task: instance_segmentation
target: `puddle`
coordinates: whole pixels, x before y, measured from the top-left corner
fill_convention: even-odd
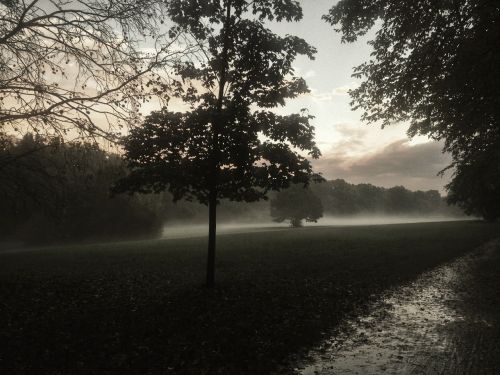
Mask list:
[[[308,360],[295,368],[296,372],[303,375],[330,374],[413,374],[433,374],[446,372],[454,366],[454,356],[456,352],[456,342],[453,331],[466,319],[461,313],[460,304],[465,274],[477,255],[474,253],[458,259],[453,262],[423,274],[414,282],[388,293],[369,309],[370,313],[345,322],[339,329],[340,334],[336,334],[308,354]]]

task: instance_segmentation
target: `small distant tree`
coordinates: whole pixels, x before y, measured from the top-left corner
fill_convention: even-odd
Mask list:
[[[317,222],[317,220],[323,216],[323,207],[320,199],[307,187],[299,185],[294,185],[289,188],[279,192],[270,202],[271,215],[276,222],[281,222],[289,220],[292,227],[301,227],[303,219],[309,222]]]
[[[294,36],[278,36],[264,26],[265,20],[286,21],[299,21],[303,15],[299,2],[288,0],[273,2],[265,0],[183,1],[170,1],[170,17],[177,24],[170,32],[189,34],[203,51],[197,62],[185,61],[177,66],[176,72],[186,83],[179,91],[179,96],[190,109],[185,112],[175,112],[167,108],[151,114],[141,127],[132,130],[124,140],[125,157],[131,170],[130,175],[117,184],[115,192],[150,192],[171,191],[174,200],[185,199],[198,201],[209,206],[209,235],[207,273],[207,286],[214,285],[216,225],[216,208],[221,199],[250,202],[265,199],[268,191],[286,188],[292,183],[308,184],[313,169],[305,154],[317,159],[320,153],[314,142],[313,128],[309,122],[312,118],[305,110],[298,114],[278,115],[268,109],[285,105],[285,100],[309,92],[304,79],[295,76],[292,64],[298,54],[313,58],[315,50],[302,39]]]

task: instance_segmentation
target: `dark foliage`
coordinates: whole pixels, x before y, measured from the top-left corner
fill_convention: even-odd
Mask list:
[[[482,217],[487,221],[491,222],[500,218],[500,149],[480,153],[470,161],[465,161],[456,165],[455,177],[447,187],[449,191],[448,201],[459,206],[464,209],[466,213],[476,215]]]
[[[168,226],[206,222],[206,207],[196,202],[180,201],[172,203],[173,196],[168,192],[150,195],[122,196],[110,197],[109,192],[110,185],[118,178],[126,175],[127,168],[117,155],[106,153],[90,144],[65,144],[55,140],[48,141],[38,136],[27,135],[23,139],[1,138],[0,159],[0,240],[17,240],[30,243],[68,242],[108,238],[139,237],[158,233],[164,224]],[[319,184],[312,184],[308,189],[298,188],[303,193],[289,201],[292,208],[302,207],[304,212],[320,212],[314,208],[316,199],[311,203],[307,196],[317,196],[328,215],[347,215],[373,213],[408,214],[430,215],[434,214],[451,215],[460,213],[447,207],[436,191],[420,192],[411,192],[401,187],[386,189],[367,184],[353,185],[340,179]],[[267,222],[269,218],[270,203],[265,201],[252,203],[234,202],[225,199],[220,201],[219,216],[221,222]],[[287,190],[279,193],[270,193],[271,201],[275,200],[276,194],[287,197]],[[484,189],[478,196],[487,196]],[[478,189],[483,186],[478,178]],[[463,181],[475,181],[471,177]]]
[[[436,190],[422,191],[411,191],[401,186],[397,186],[390,188],[379,187],[369,184],[351,184],[342,179],[338,179],[318,184],[312,184],[311,188],[315,195],[319,197],[324,208],[325,214],[336,216],[341,215],[372,214],[407,215],[430,215],[459,216],[463,215],[461,211],[447,205],[445,201]]]
[[[132,191],[144,193],[159,192],[167,190],[172,194],[175,201],[182,199],[196,200],[207,205],[209,199],[211,171],[211,157],[210,108],[184,113],[173,113],[165,110],[151,114],[141,127],[133,129],[125,141],[125,157],[131,173],[117,184],[115,191]],[[287,118],[269,113],[252,115],[246,113],[243,118],[233,118],[219,134],[220,149],[218,163],[217,198],[250,202],[265,198],[268,190],[286,187],[292,182],[308,182],[311,169],[310,162],[294,151],[284,141],[290,140],[301,148],[314,147],[312,129],[308,123],[309,116],[295,116]],[[272,137],[278,142],[262,141],[258,138],[260,134],[270,135],[270,131],[275,133]]]
[[[281,222],[289,220],[292,227],[302,227],[302,220],[305,220],[309,222],[315,222],[323,216],[323,207],[320,198],[314,194],[310,188],[300,185],[292,185],[291,187],[276,194],[270,202],[270,207],[271,217],[277,222]]]
[[[490,0],[418,1],[408,0],[341,0],[324,19],[337,26],[345,42],[352,42],[372,28],[379,19],[381,26],[375,37],[370,43],[373,48],[372,58],[355,69],[354,76],[364,80],[359,87],[351,92],[354,108],[364,109],[364,119],[369,122],[380,122],[384,125],[402,121],[410,121],[409,135],[422,134],[445,140],[445,150],[453,154],[453,165],[458,171],[455,177],[460,179],[465,169],[470,171],[473,165],[480,165],[489,152],[500,149],[500,92],[497,85],[500,80],[500,50],[497,45],[500,38],[500,2]],[[459,194],[453,193],[455,202],[470,206],[478,197],[467,195],[465,189]],[[486,184],[495,184],[499,177],[487,175],[494,178]],[[448,187],[455,188],[463,183],[457,181]],[[475,211],[481,211],[480,205]]]
[[[14,237],[29,242],[46,242],[98,238],[126,237],[152,235],[159,231],[164,220],[160,213],[159,202],[148,202],[147,197],[117,197],[110,200],[109,189],[115,180],[125,175],[125,166],[119,157],[100,150],[94,145],[85,143],[62,143],[58,140],[48,141],[39,136],[28,135],[19,140],[4,139],[0,152],[0,221],[2,228],[1,238]]]

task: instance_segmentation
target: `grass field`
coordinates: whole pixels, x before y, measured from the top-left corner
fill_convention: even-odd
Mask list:
[[[385,289],[410,281],[424,271],[455,258],[500,234],[500,226],[473,222],[455,222],[354,227],[318,227],[225,235],[218,238],[217,287],[211,291],[203,287],[206,240],[201,238],[161,240],[47,248],[30,251],[0,253],[0,374],[8,374],[247,374],[288,373],[287,363],[334,329],[341,319],[362,310]]]

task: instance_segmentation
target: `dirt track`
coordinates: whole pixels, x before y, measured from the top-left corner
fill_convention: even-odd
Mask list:
[[[500,239],[484,245],[472,253],[424,274],[410,284],[389,292],[370,309],[370,313],[345,322],[332,337],[310,353],[308,361],[297,368],[298,373],[305,375],[324,374],[498,374],[500,370]]]

